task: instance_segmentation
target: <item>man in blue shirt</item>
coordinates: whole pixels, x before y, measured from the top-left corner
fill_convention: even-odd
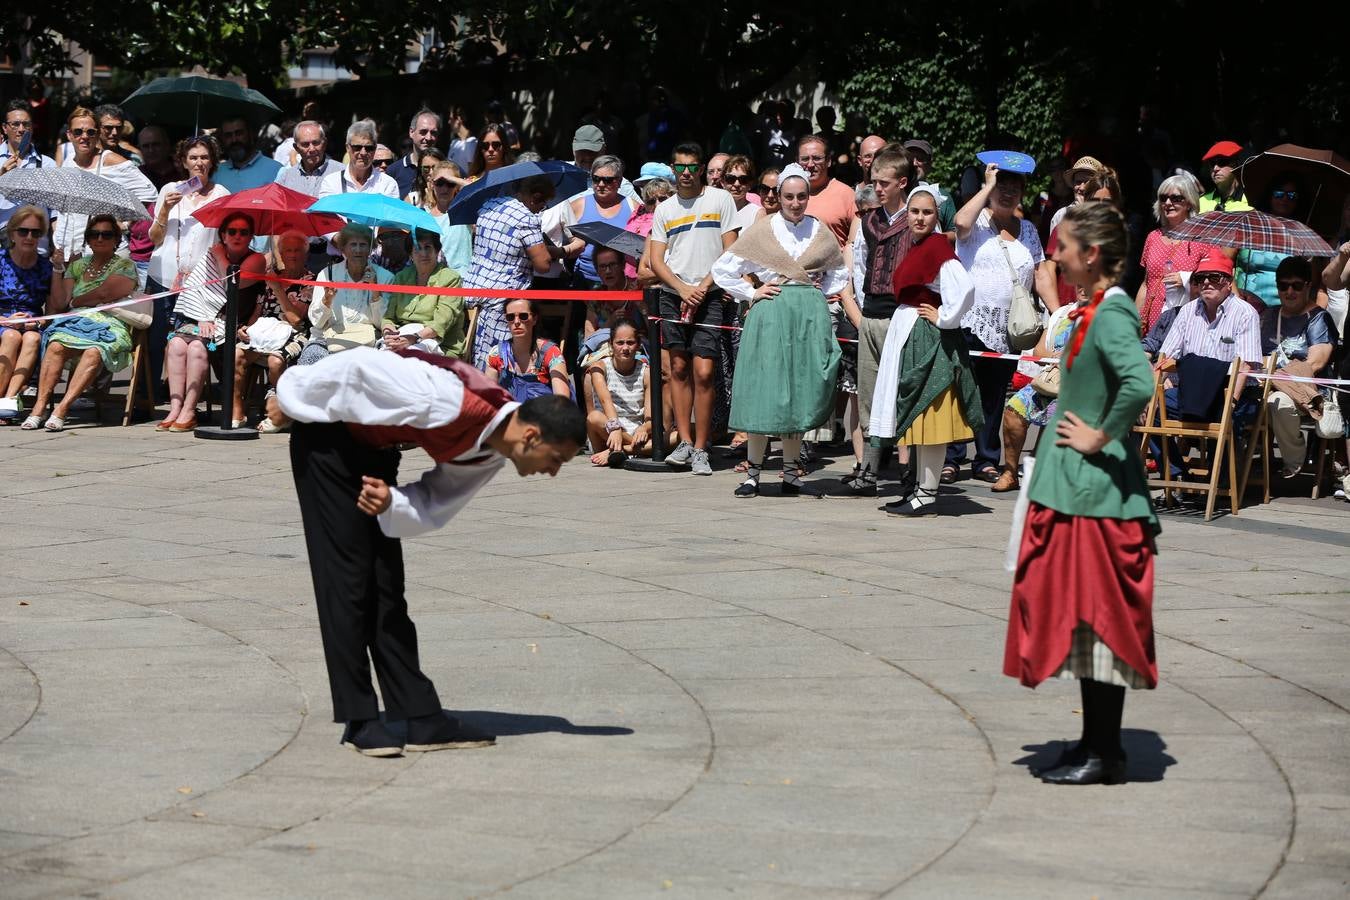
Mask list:
[[[279,162],[259,152],[256,147],[254,131],[245,118],[234,118],[222,121],[217,137],[225,157],[214,177],[215,182],[220,184],[233,193],[264,186],[273,182],[282,167]]]

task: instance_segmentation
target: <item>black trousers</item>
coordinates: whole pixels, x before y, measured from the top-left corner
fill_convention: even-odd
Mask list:
[[[400,456],[396,451],[373,449],[356,441],[344,424],[294,424],[290,444],[293,474],[300,505],[336,722],[376,719],[380,712],[370,673],[372,661],[389,720],[398,720],[438,713],[442,708],[433,683],[420,671],[415,626],[409,617],[404,594],[404,571],[400,540],[385,537],[376,519],[360,511],[355,504],[365,474],[394,485]]]

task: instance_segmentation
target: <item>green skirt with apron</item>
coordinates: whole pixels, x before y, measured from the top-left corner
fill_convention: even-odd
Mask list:
[[[825,296],[813,286],[788,284],[774,297],[756,302],[751,309],[742,332],[732,389],[730,427],[737,431],[770,435],[796,434],[820,427],[833,412],[837,372],[842,352],[833,332]]]

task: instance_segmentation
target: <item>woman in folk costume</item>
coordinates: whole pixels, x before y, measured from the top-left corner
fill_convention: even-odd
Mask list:
[[[1133,300],[1116,284],[1126,262],[1127,240],[1123,216],[1108,203],[1087,202],[1071,207],[1059,228],[1055,260],[1066,277],[1093,298],[1072,313],[1076,323],[1064,352],[1058,408],[1046,427],[1057,438],[1050,447],[1043,441],[1026,490],[1029,503],[1020,536],[1003,671],[1031,688],[1051,676],[1080,679],[1083,715],[1082,739],[1050,767],[1034,772],[1044,781],[1060,784],[1115,784],[1125,781],[1126,761],[1120,735],[1125,688],[1155,688],[1157,680],[1152,621],[1156,519],[1151,505],[1144,468],[1130,431],[1153,391],[1152,371],[1139,342],[1139,319]]]
[[[822,425],[833,411],[834,389],[841,350],[833,335],[825,297],[843,291],[849,280],[840,248],[831,231],[805,212],[809,197],[809,175],[800,166],[790,165],[779,174],[780,212],[758,219],[715,264],[711,272],[718,287],[752,306],[745,322],[733,384],[730,428],[748,433],[748,468],[745,480],[735,491],[737,497],[758,496],[761,471],[771,434],[782,436],[784,466],[781,491],[786,497],[800,494],[801,480],[796,469],[803,433]],[[752,276],[758,287],[745,279]]]
[[[881,508],[889,514],[908,516],[934,515],[941,468],[948,443],[970,439],[984,420],[959,321],[973,303],[974,284],[944,235],[936,232],[938,210],[945,198],[935,185],[922,184],[911,191],[906,204],[912,244],[892,278],[898,305],[890,323],[879,364],[868,433],[875,446],[900,436],[899,444],[916,447],[916,488],[906,496]]]

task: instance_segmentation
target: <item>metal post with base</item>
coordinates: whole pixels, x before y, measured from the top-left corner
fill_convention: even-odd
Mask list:
[[[246,440],[260,438],[259,432],[255,429],[245,427],[233,428],[233,402],[236,374],[235,357],[238,310],[238,296],[239,272],[235,271],[228,277],[225,310],[225,341],[223,347],[222,376],[221,425],[198,426],[194,431],[194,437],[213,440]]]
[[[674,471],[665,461],[666,451],[666,431],[664,423],[662,360],[661,355],[661,322],[649,322],[650,327],[647,343],[651,397],[652,438],[652,454],[650,458],[631,456],[624,462],[624,468],[631,471],[654,472],[670,472]],[[649,316],[654,313],[659,315],[659,301],[660,289],[647,287],[643,294]]]

